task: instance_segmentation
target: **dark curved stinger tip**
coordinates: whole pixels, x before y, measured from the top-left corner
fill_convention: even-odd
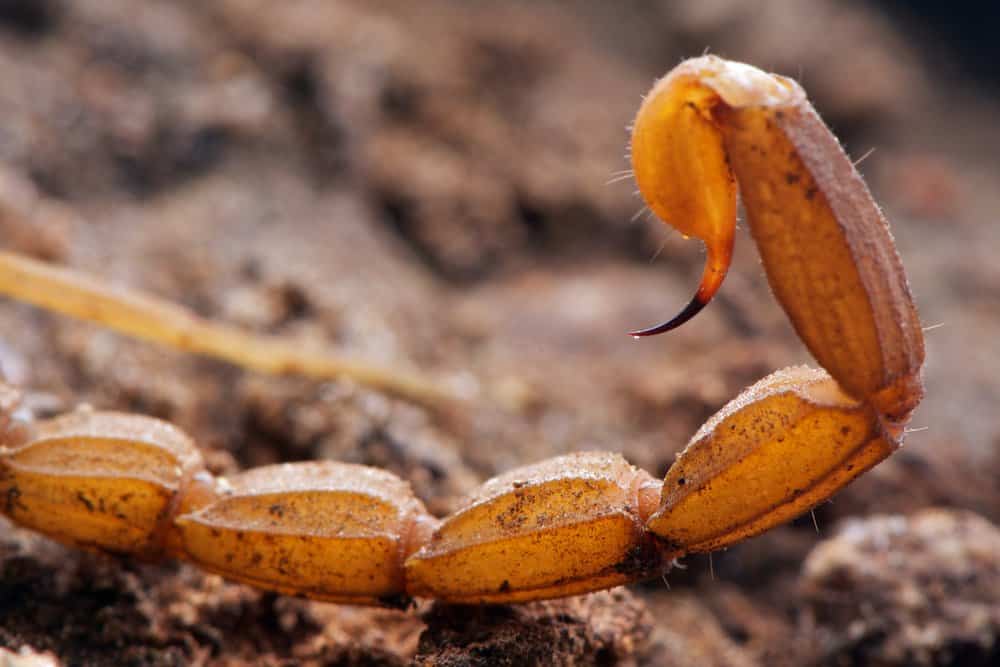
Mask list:
[[[629,332],[629,335],[635,338],[651,336],[667,332],[677,328],[691,319],[701,311],[707,304],[709,300],[702,300],[700,294],[696,294],[680,313],[670,320],[656,326],[641,330]]]

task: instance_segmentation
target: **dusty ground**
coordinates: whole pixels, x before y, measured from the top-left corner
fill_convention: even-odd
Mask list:
[[[144,565],[73,552],[0,521],[0,646],[53,653],[69,665],[411,664],[986,665],[1000,658],[1000,560],[996,523],[1000,518],[1000,381],[1000,302],[997,102],[882,16],[846,3],[690,3],[559,4],[430,2],[351,2],[4,0],[0,16],[0,244],[184,302],[201,313],[261,331],[321,341],[358,356],[425,371],[476,388],[483,397],[458,424],[438,421],[420,409],[358,387],[255,376],[218,363],[151,347],[9,302],[0,309],[0,367],[43,415],[84,402],[168,418],[196,436],[216,472],[287,460],[333,458],[386,467],[407,478],[434,512],[444,514],[478,481],[520,463],[579,449],[619,449],[632,461],[660,475],[696,427],[742,387],[778,367],[807,359],[769,293],[746,234],[740,235],[735,269],[717,302],[694,322],[665,338],[636,344],[624,331],[661,320],[689,298],[701,269],[698,249],[637,212],[630,181],[607,184],[624,166],[625,127],[650,82],[684,56],[711,51],[799,77],[839,136],[861,165],[890,218],[922,314],[928,331],[927,397],[903,450],[817,510],[809,517],[718,555],[690,558],[662,582],[560,602],[469,611],[425,604],[407,614],[319,604],[259,593],[179,565]]]

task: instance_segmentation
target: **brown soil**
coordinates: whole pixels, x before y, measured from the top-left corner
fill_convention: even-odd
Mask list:
[[[768,291],[748,236],[740,233],[735,268],[716,304],[670,337],[636,343],[624,331],[661,320],[688,300],[701,270],[698,249],[642,215],[630,181],[609,183],[622,168],[629,120],[650,83],[684,56],[711,51],[798,77],[852,154],[860,164],[889,217],[923,317],[928,331],[927,393],[904,449],[806,518],[712,557],[689,557],[663,581],[564,601],[470,610],[423,603],[407,613],[329,605],[264,594],[178,564],[142,564],[72,551],[0,521],[0,647],[0,664],[40,664],[49,651],[67,665],[630,664],[668,665],[985,665],[1000,660],[997,527],[1000,516],[1000,381],[1000,275],[994,249],[1000,246],[997,102],[943,66],[884,16],[848,3],[572,3],[350,1],[4,0],[0,10],[0,245],[169,297],[203,314],[256,330],[325,343],[362,358],[423,370],[487,396],[454,421],[354,385],[256,376],[216,362],[153,347],[11,302],[0,308],[0,371],[25,390],[35,414],[54,414],[81,402],[168,418],[196,437],[216,473],[278,461],[331,458],[385,467],[408,479],[433,512],[443,514],[482,479],[516,465],[579,449],[610,449],[660,475],[698,425],[746,385],[773,369],[808,359]]]

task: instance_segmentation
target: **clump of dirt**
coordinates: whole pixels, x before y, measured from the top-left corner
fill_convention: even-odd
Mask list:
[[[537,664],[595,666],[618,664],[634,664],[645,651],[652,620],[643,603],[622,588],[568,599],[511,606],[491,606],[476,608],[436,605],[424,616],[429,628],[421,637],[414,664],[427,666],[464,667]]]
[[[991,522],[968,512],[928,509],[908,517],[881,515],[844,521],[837,535],[817,546],[804,563],[801,580],[804,608],[803,622],[819,643],[822,664],[836,665],[864,664],[937,666],[946,665],[990,666],[1000,659],[1000,531]]]

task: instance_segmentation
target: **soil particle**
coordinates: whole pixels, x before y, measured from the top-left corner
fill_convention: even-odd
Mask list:
[[[0,666],[5,667],[60,667],[61,664],[55,656],[50,653],[39,653],[27,646],[23,646],[17,651],[12,651],[4,648],[0,648]]]

